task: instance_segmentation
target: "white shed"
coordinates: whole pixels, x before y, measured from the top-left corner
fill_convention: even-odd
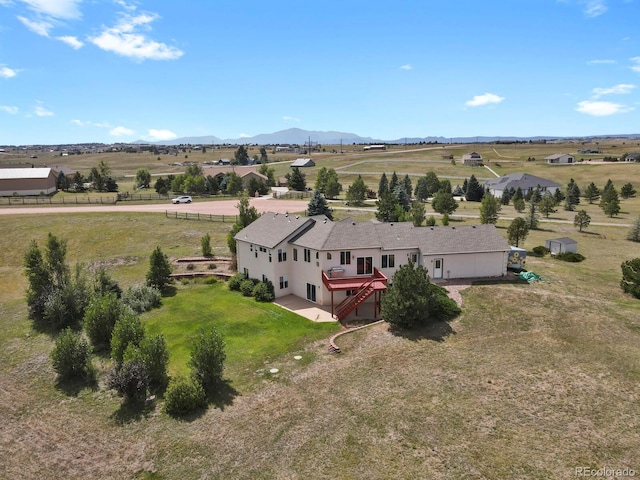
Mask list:
[[[573,253],[577,253],[577,242],[571,238],[565,237],[560,238],[552,239],[545,241],[545,246],[551,254],[567,253],[571,252]]]

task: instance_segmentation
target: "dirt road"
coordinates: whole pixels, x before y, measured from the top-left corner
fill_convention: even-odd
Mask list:
[[[111,205],[61,206],[22,207],[0,208],[0,215],[40,214],[102,212],[141,212],[158,213],[167,211],[222,215],[236,215],[238,211],[237,207],[238,199],[229,200],[202,202],[196,202],[189,204],[179,204],[175,205],[170,203],[163,204]],[[273,199],[269,197],[251,198],[249,203],[256,208],[259,213],[271,211],[280,213],[305,211],[308,205],[308,201],[298,200],[287,200]]]

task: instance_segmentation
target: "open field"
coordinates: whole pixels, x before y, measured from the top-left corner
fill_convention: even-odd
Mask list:
[[[640,256],[640,246],[625,240],[628,227],[593,225],[581,234],[567,223],[544,223],[523,244],[529,250],[549,238],[567,236],[576,239],[586,260],[579,264],[529,256],[527,266],[547,281],[531,285],[487,281],[463,291],[463,314],[456,320],[407,335],[395,335],[383,324],[339,338],[342,355],[328,355],[325,340],[315,335],[269,355],[268,362],[281,368],[277,375],[251,376],[260,367],[251,361],[228,366],[238,393],[228,404],[181,422],[156,410],[133,416],[120,407],[120,400],[101,387],[68,392],[58,388],[48,358],[53,339],[30,328],[23,296],[26,283],[21,273],[22,252],[33,237],[42,245],[48,231],[68,240],[68,258],[90,266],[104,265],[123,287],[141,281],[148,267],[148,255],[157,244],[172,258],[199,254],[201,236],[210,233],[215,254],[227,254],[226,239],[229,224],[166,219],[163,214],[130,212],[0,216],[0,419],[0,479],[114,478],[181,479],[361,478],[376,479],[435,478],[452,479],[575,478],[575,467],[631,468],[640,473],[640,302],[623,294],[619,286],[621,261]],[[537,148],[536,158],[568,149],[529,145],[497,148],[498,153],[516,157],[528,171],[585,172],[582,182],[593,181],[600,186],[610,177],[618,187],[634,176],[612,177],[639,165],[552,167],[525,160]],[[175,317],[197,316],[206,305],[210,286],[180,286],[175,297],[166,300],[166,307],[145,317],[145,323],[160,330]],[[399,173],[414,171],[425,152],[394,153],[390,151],[321,157],[318,166],[346,166],[370,157],[408,155],[415,164],[392,162]],[[624,214],[612,220],[598,214],[598,206],[586,207],[594,223],[630,223],[640,211],[640,200],[621,201]],[[462,202],[456,214],[477,215],[479,205]],[[371,218],[372,212],[338,210],[340,217]],[[181,306],[184,290],[200,300]],[[561,211],[551,216],[568,222],[570,213]],[[213,309],[219,285],[211,289],[210,301]],[[291,359],[295,351],[304,357],[299,363]],[[259,327],[246,326],[250,334],[259,334]],[[503,215],[510,215],[513,207],[504,207]],[[473,218],[459,217],[459,222],[473,222]],[[497,224],[503,233],[509,221]],[[124,161],[118,171],[129,172]],[[440,153],[424,160],[439,160]],[[256,350],[269,343],[256,342]]]

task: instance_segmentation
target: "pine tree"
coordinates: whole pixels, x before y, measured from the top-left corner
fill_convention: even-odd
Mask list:
[[[417,227],[421,226],[424,221],[425,221],[426,213],[425,207],[423,203],[416,201],[414,201],[411,206],[411,218],[414,226]]]
[[[348,189],[346,194],[346,198],[349,203],[355,205],[361,205],[365,201],[367,193],[367,188],[365,183],[360,174],[358,177],[352,184]]]
[[[529,201],[529,211],[525,220],[529,229],[534,230],[538,228],[538,224],[537,205],[534,201]]]
[[[150,256],[150,266],[146,276],[147,285],[156,288],[161,291],[171,282],[171,276],[172,269],[167,257],[158,245]]]
[[[431,197],[435,195],[439,191],[441,187],[440,180],[434,172],[430,171],[425,174],[426,181],[428,188],[428,196]]]
[[[549,214],[556,212],[555,205],[556,207],[556,202],[554,197],[550,192],[546,192],[542,197],[538,204],[539,211],[546,217],[544,218],[549,218]]]
[[[307,216],[324,215],[332,220],[333,218],[332,214],[333,210],[329,207],[328,203],[325,198],[320,192],[316,190],[313,195],[308,205],[307,212]]]
[[[600,198],[600,191],[597,187],[592,181],[586,188],[584,194],[585,197],[589,203],[590,204],[592,204]]]
[[[378,190],[377,194],[380,199],[384,193],[389,190],[389,183],[385,172],[384,171],[379,182]]]
[[[606,188],[603,192],[600,202],[600,207],[603,209],[604,213],[610,217],[617,215],[620,211],[620,203],[617,190],[611,185],[610,187]]]
[[[378,209],[376,215],[377,220],[384,222],[398,221],[398,218],[396,214],[396,207],[398,204],[397,197],[390,191],[386,190],[382,195],[378,201],[376,201],[376,205]]]
[[[303,191],[306,189],[306,185],[305,174],[301,172],[299,167],[293,167],[292,172],[287,174],[286,176],[288,183],[289,188],[295,191]]]
[[[480,202],[484,194],[484,190],[474,175],[472,174],[467,184],[466,194],[465,197],[467,201]]]
[[[501,204],[496,197],[491,194],[486,194],[482,199],[480,209],[480,220],[481,224],[496,224],[498,219],[498,215],[501,209]]]
[[[640,216],[638,216],[629,231],[627,237],[628,240],[635,242],[640,242]]]
[[[416,200],[423,202],[427,200],[429,196],[429,190],[427,181],[426,177],[420,177],[417,182],[414,193]]]
[[[326,198],[333,199],[339,195],[342,190],[342,186],[339,182],[337,172],[333,169],[329,169],[327,173],[327,180],[324,194]]]
[[[394,192],[397,187],[399,183],[399,180],[396,172],[394,171],[392,175],[391,179],[389,183],[389,190],[392,192]]]
[[[326,189],[327,179],[328,179],[327,174],[327,167],[323,167],[318,171],[314,188],[318,192],[324,194]]]
[[[569,211],[573,211],[575,206],[580,203],[579,194],[580,196],[580,190],[573,178],[571,178],[567,186],[565,202],[564,206],[565,210]]]
[[[403,180],[403,185],[406,195],[410,200],[412,193],[413,189],[411,180],[408,174],[406,174]]]
[[[631,183],[624,184],[620,191],[620,196],[624,199],[632,198],[636,196],[636,191]]]
[[[406,191],[402,184],[400,184],[393,193],[397,199],[397,203],[402,207],[405,212],[410,209],[410,199],[406,192]]]

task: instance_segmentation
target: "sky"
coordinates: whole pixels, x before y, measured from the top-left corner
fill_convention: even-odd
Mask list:
[[[539,136],[578,136],[640,133],[640,0],[297,0],[0,0],[0,145],[23,145],[101,142],[164,141],[187,136],[214,135],[222,139],[245,137],[292,128],[345,132],[389,141],[408,137]]]

